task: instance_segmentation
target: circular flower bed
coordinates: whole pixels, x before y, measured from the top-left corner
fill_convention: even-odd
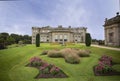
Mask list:
[[[39,74],[35,77],[36,79],[41,78],[64,78],[68,76],[58,67],[52,64],[49,64],[38,57],[34,57],[30,59],[30,63],[26,66],[34,67],[38,69],[39,70]]]

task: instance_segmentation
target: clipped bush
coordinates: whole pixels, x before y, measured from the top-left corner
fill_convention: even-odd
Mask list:
[[[38,33],[36,36],[36,47],[40,47],[40,35]]]
[[[58,50],[54,49],[56,50],[51,50],[47,52],[47,54],[49,57],[55,57],[53,58],[58,57],[63,57],[64,58],[66,62],[70,63],[75,64],[80,62],[80,57],[89,57],[91,52],[88,50],[82,50],[74,48],[65,48],[61,50],[56,49]],[[46,54],[46,52],[44,53],[42,54]]]
[[[79,56],[76,54],[76,51],[70,48],[66,48],[62,50],[61,49],[62,54],[64,57],[66,62],[73,64],[76,64],[80,62]]]
[[[50,57],[63,57],[62,53],[60,52],[62,51],[51,50],[47,52],[49,53],[47,55]]]
[[[48,51],[46,50],[45,50],[40,54],[43,55],[47,55]]]
[[[91,37],[90,33],[86,33],[85,40],[85,42],[86,46],[90,46],[91,44]]]
[[[80,61],[79,56],[72,52],[73,53],[67,54],[64,56],[66,62],[73,64],[78,64]]]
[[[89,57],[90,55],[90,51],[86,50],[78,50],[77,53],[80,57]]]
[[[43,62],[40,58],[36,57],[32,57],[30,60],[30,66],[35,67],[41,66],[43,63]]]

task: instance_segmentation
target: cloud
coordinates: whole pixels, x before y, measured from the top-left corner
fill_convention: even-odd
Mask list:
[[[63,25],[63,26],[67,27],[70,25],[73,27],[77,27],[84,26],[88,28],[88,32],[91,33],[92,37],[95,38],[100,39],[104,39],[104,29],[102,25],[104,24],[104,20],[106,17],[110,18],[114,16],[115,16],[116,11],[118,11],[118,7],[117,0],[90,0],[88,3],[88,0],[48,0],[32,0],[24,1],[26,0],[22,0],[18,1],[0,1],[0,28],[1,28],[0,32],[5,32],[23,34],[27,34],[31,35],[32,32],[31,31],[32,26],[38,26],[40,27],[48,25],[55,27],[59,25]]]

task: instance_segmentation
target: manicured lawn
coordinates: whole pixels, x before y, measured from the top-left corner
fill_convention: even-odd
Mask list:
[[[90,47],[86,47],[83,45],[78,44],[76,45],[63,46],[59,45],[41,44],[41,47],[36,48],[35,45],[28,45],[23,47],[19,47],[11,48],[3,50],[0,50],[0,81],[120,81],[120,76],[94,76],[93,69],[92,67],[96,64],[98,63],[98,57],[99,59],[101,55],[105,54],[113,57],[113,61],[114,61],[120,64],[120,51],[116,51],[100,48]],[[69,77],[67,78],[58,78],[40,79],[34,79],[35,76],[39,73],[37,69],[29,67],[25,67],[25,65],[29,63],[29,59],[34,56],[38,56],[49,63],[55,64],[55,65],[60,67]],[[40,55],[40,53],[44,50],[48,50],[57,48],[58,49],[66,48],[68,47],[73,48],[88,49],[92,51],[91,55],[92,56],[88,57],[81,58],[81,63],[79,64],[70,64],[65,62],[63,58],[50,58],[45,55]]]

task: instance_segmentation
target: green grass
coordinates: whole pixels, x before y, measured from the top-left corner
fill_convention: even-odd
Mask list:
[[[99,59],[101,55],[105,54],[113,57],[113,61],[114,61],[120,64],[120,51],[115,51],[101,48],[91,47],[86,47],[83,45],[78,44],[76,45],[63,46],[59,45],[41,44],[41,47],[36,48],[35,45],[27,45],[22,47],[18,47],[6,49],[4,50],[0,50],[0,81],[120,81],[120,76],[94,76],[94,74],[92,68],[94,65],[98,63],[98,57]],[[55,64],[55,65],[60,67],[69,77],[67,78],[62,78],[38,79],[34,79],[35,76],[39,73],[37,69],[29,67],[25,67],[25,65],[29,63],[29,59],[34,56],[38,56],[49,63]],[[45,55],[40,55],[40,53],[44,50],[56,49],[68,48],[66,47],[73,48],[88,49],[92,51],[91,55],[92,56],[88,57],[81,58],[81,63],[79,64],[70,64],[65,62],[63,58],[50,58]]]

